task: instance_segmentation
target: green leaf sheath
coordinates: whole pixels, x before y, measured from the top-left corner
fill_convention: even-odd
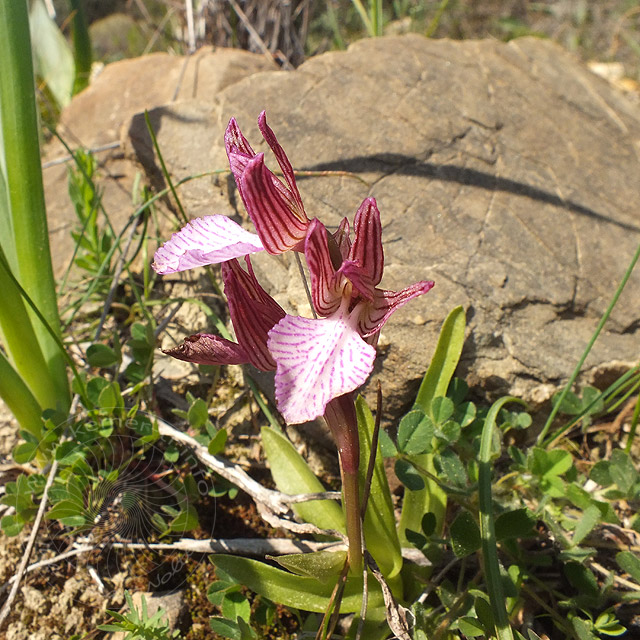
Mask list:
[[[0,107],[8,199],[13,237],[0,239],[3,244],[14,242],[18,270],[16,276],[54,331],[60,336],[60,325],[49,244],[40,159],[38,129],[27,5],[25,0],[0,3]],[[39,320],[29,311],[38,343],[46,364],[46,370],[40,372],[40,376],[49,376],[56,391],[56,402],[59,409],[66,410],[70,402],[69,387],[64,359],[58,345]]]

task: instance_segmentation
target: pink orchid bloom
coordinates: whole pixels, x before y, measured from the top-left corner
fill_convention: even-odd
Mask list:
[[[397,292],[376,288],[382,278],[384,262],[380,216],[375,199],[367,197],[358,210],[354,222],[354,241],[350,242],[348,224],[344,220],[335,236],[330,235],[318,220],[311,221],[305,242],[305,254],[311,277],[312,300],[316,311],[324,318],[310,319],[286,315],[268,333],[268,348],[276,363],[276,398],[280,412],[288,423],[304,422],[324,414],[326,406],[332,399],[355,390],[364,383],[372,370],[375,357],[375,343],[380,330],[392,313],[412,299],[429,291],[435,284],[430,281],[421,281]]]
[[[256,155],[240,130],[235,119],[230,120],[225,135],[225,144],[231,170],[235,178],[241,198],[256,229],[257,235],[246,230],[225,215],[206,216],[192,220],[159,249],[154,256],[153,268],[160,274],[168,274],[200,266],[221,263],[235,258],[265,250],[271,254],[279,254],[290,249],[304,251],[304,240],[310,223],[304,210],[291,165],[284,151],[266,122],[266,115],[264,111],[260,114],[258,125],[267,143],[273,152],[285,178],[286,185],[265,167],[263,152]]]
[[[178,347],[165,352],[174,357],[189,362],[218,365],[250,363],[260,370],[267,371],[276,369],[275,362],[267,348],[267,339],[268,331],[285,316],[285,312],[259,284],[253,271],[249,258],[245,257],[248,271],[243,270],[236,258],[222,264],[222,272],[225,291],[228,301],[231,320],[238,342],[236,343],[216,335],[200,333],[190,336]]]

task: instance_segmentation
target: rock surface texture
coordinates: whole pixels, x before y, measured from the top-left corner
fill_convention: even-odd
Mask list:
[[[266,150],[255,122],[262,108],[296,170],[347,171],[358,177],[333,175],[302,177],[298,181],[308,214],[336,226],[344,215],[351,219],[364,196],[376,196],[382,215],[386,266],[383,286],[394,290],[420,279],[434,279],[435,289],[398,312],[385,327],[375,376],[381,376],[388,410],[394,414],[409,403],[432,354],[441,323],[448,312],[459,303],[467,309],[468,336],[459,373],[490,394],[511,392],[538,403],[547,399],[555,386],[567,379],[608,304],[640,240],[640,110],[623,95],[553,43],[533,38],[509,42],[429,40],[415,35],[358,41],[346,52],[328,53],[309,60],[295,71],[250,74],[210,95],[157,104],[151,114],[169,171],[176,179],[209,170],[227,168],[222,136],[230,116],[235,116],[255,151]],[[584,371],[601,377],[639,359],[640,353],[640,275],[636,270],[588,360]],[[221,212],[247,220],[232,179],[226,174],[188,182],[180,190],[189,217]],[[281,257],[259,256],[255,269],[285,307],[304,313],[307,306],[294,264]],[[126,156],[142,164],[156,187],[161,181],[151,144],[138,114],[123,129]]]

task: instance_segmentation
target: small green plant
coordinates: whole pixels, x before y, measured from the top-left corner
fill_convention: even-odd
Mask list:
[[[131,594],[126,590],[125,597],[130,612],[123,614],[110,610],[106,611],[116,622],[97,626],[99,630],[124,633],[124,640],[168,640],[181,636],[178,630],[171,631],[166,618],[167,614],[161,607],[153,616],[149,616],[145,596],[141,595],[141,605],[139,611],[135,606]]]

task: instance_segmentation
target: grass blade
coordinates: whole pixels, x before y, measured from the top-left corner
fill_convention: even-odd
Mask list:
[[[493,404],[486,418],[482,431],[479,458],[479,506],[480,524],[485,576],[496,628],[497,640],[514,640],[507,613],[497,550],[492,504],[491,471],[491,444],[498,414],[504,404],[511,402],[516,402],[524,404],[521,400],[511,397],[503,397]]]
[[[611,301],[599,322],[586,348],[568,381],[558,401],[551,411],[545,424],[537,439],[537,443],[541,446],[548,447],[562,432],[553,435],[545,440],[554,419],[566,395],[573,385],[579,374],[586,359],[606,322],[611,314],[623,290],[626,285],[637,262],[640,257],[640,244],[639,244]]]

